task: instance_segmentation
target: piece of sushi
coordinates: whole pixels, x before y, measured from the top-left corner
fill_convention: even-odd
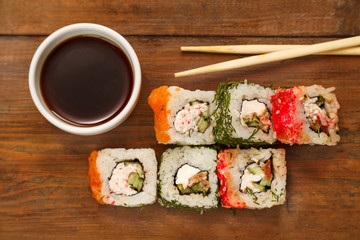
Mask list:
[[[283,204],[285,200],[286,190],[286,174],[285,149],[257,149],[253,148],[240,150],[241,149],[229,149],[221,151],[218,155],[217,173],[220,183],[220,197],[221,205],[226,208],[243,208],[256,209],[269,208],[275,205]]]
[[[118,148],[116,149],[105,149],[98,151],[93,151],[89,158],[89,171],[90,185],[93,193],[92,197],[102,204],[108,204],[127,207],[137,207],[149,204],[154,203],[156,199],[156,189],[157,163],[154,150],[150,149],[128,149]]]
[[[275,95],[272,96],[271,102],[273,106],[272,113],[274,126],[274,130],[279,141],[288,144],[309,144],[332,145],[336,145],[340,138],[340,136],[336,133],[339,131],[338,122],[338,117],[337,113],[340,106],[333,92],[336,88],[325,88],[319,85],[313,85],[308,87],[302,86],[296,87],[289,89],[278,89]]]
[[[217,108],[214,115],[215,115],[216,124],[214,128],[214,136],[217,143],[234,146],[239,145],[259,146],[273,144],[276,140],[271,120],[271,114],[272,106],[270,102],[271,96],[275,93],[271,88],[261,86],[257,84],[248,83],[246,82],[236,82],[222,83],[219,87],[216,93],[216,100]]]
[[[213,101],[215,93],[214,91],[199,91],[201,90],[191,91],[174,86],[162,86],[153,90],[148,98],[148,102],[154,112],[156,137],[159,143],[169,144],[190,145],[209,145],[214,144],[212,130],[215,123],[211,116],[211,115],[215,108]]]
[[[192,147],[186,146],[166,150],[162,155],[158,175],[158,199],[160,204],[167,207],[184,208],[188,208],[198,210],[207,210],[219,207],[218,206],[218,180],[216,174],[217,151],[213,149],[205,147]]]

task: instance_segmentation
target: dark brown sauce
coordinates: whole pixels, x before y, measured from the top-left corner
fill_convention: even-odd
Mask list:
[[[58,45],[49,55],[43,65],[40,77],[40,85],[43,98],[49,109],[59,118],[71,124],[78,126],[93,126],[101,124],[110,120],[116,116],[125,106],[129,99],[133,88],[133,74],[130,62],[125,53],[111,42],[101,38],[90,36],[79,36],[69,39]]]

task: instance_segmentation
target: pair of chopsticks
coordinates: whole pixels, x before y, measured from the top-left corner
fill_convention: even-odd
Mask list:
[[[360,55],[360,47],[355,47],[360,45],[360,36],[353,37],[337,40],[310,45],[242,45],[220,46],[183,47],[181,47],[181,51],[194,52],[225,53],[230,54],[261,54],[249,57],[223,62],[202,67],[181,72],[175,73],[175,77],[180,77],[229,70],[265,63],[284,60],[294,58],[315,54],[328,55]]]

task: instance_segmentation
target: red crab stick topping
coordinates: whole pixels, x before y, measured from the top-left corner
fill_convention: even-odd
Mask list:
[[[276,95],[271,96],[273,128],[279,141],[283,143],[291,144],[297,143],[301,144],[301,136],[304,120],[299,117],[299,113],[300,99],[303,95],[301,88],[297,87],[290,89],[278,89],[275,94]]]
[[[238,149],[229,149],[223,151],[219,153],[218,158],[217,173],[220,183],[220,197],[222,206],[226,208],[242,208],[246,207],[246,204],[239,194],[238,186],[236,186],[234,181],[233,176],[230,171],[234,166],[235,162],[233,161],[238,153]]]

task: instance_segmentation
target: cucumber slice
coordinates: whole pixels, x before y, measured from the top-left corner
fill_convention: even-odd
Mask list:
[[[252,121],[247,123],[247,126],[250,127],[259,127],[259,122],[258,122],[254,120]]]
[[[267,186],[270,187],[271,185],[272,177],[271,175],[271,178],[263,178],[260,182],[259,184],[265,187]]]
[[[210,123],[206,120],[205,119],[203,116],[199,121],[198,124],[198,132],[202,132],[201,133],[205,132],[205,130],[209,127]]]
[[[209,107],[208,107],[207,111],[202,114],[204,115],[201,115],[205,118],[209,118],[210,116],[210,111]]]
[[[179,190],[181,194],[188,194],[193,193],[193,190],[189,187],[185,189],[184,189],[182,184],[178,184],[177,187]]]
[[[201,104],[201,102],[197,101],[191,101],[193,102],[189,102],[190,106],[196,105],[197,104]]]
[[[254,187],[262,192],[265,191],[265,187],[257,183],[254,182],[252,183]]]
[[[325,106],[325,100],[322,96],[318,96],[316,101],[315,104],[317,104],[322,110]]]
[[[260,166],[254,166],[256,167],[248,168],[249,172],[253,174],[253,175],[257,175],[264,174],[264,173]]]
[[[198,183],[191,187],[191,189],[192,189],[194,193],[203,193],[205,196],[207,192],[205,188],[201,187],[200,183]]]
[[[131,172],[129,175],[128,181],[127,182],[129,186],[135,190],[137,190],[139,193],[141,190],[143,185],[143,181],[145,181],[141,178],[140,178],[139,174],[135,172]]]
[[[140,175],[140,177],[144,175],[144,172],[142,167],[140,163],[135,162],[134,164],[136,167]]]
[[[256,116],[255,115],[252,119],[248,118],[243,118],[244,123],[249,127],[257,127],[255,128],[259,127],[260,123],[260,121],[258,117]]]
[[[191,188],[193,191],[194,192],[203,192],[203,189],[200,185],[200,183],[196,183],[196,184],[191,187]]]

